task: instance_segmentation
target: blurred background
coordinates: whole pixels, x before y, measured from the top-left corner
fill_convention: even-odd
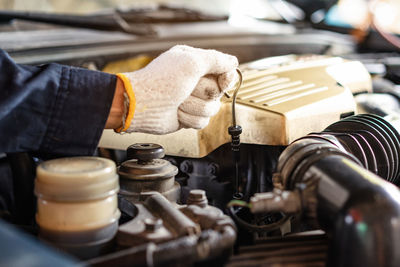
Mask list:
[[[67,13],[84,14],[90,12],[97,12],[109,8],[120,8],[145,7],[154,6],[160,4],[171,4],[201,9],[216,13],[220,12],[224,13],[228,12],[232,1],[228,0],[207,1],[195,0],[171,0],[167,1],[153,0],[86,0],[82,1],[78,0],[68,0],[64,1],[50,0],[35,0],[31,1],[27,0],[0,0],[0,8],[3,9],[31,11],[41,11],[63,13]]]
[[[231,0],[160,0],[87,0],[83,1],[77,0],[67,0],[63,1],[51,0],[0,0],[0,9],[5,10],[32,11],[36,11],[58,13],[83,14],[104,11],[105,9],[116,8],[122,9],[144,7],[153,7],[160,4],[166,4],[191,8],[216,14],[229,14],[237,12],[259,18],[277,19],[275,11],[277,3],[286,1],[250,0],[249,1]],[[292,3],[307,10],[316,11],[323,6],[330,7],[331,22],[347,24],[357,27],[365,27],[369,17],[368,12],[371,11],[376,16],[376,20],[384,29],[399,33],[400,31],[400,1],[394,0],[383,0],[375,1],[361,0],[341,0],[337,1],[327,0],[308,1],[306,0],[295,0],[293,1],[287,1]],[[315,13],[313,18],[315,21],[320,14]]]
[[[253,18],[269,20],[283,20],[290,22],[306,19],[316,23],[322,20],[328,24],[338,26],[353,27],[361,30],[365,30],[371,25],[372,21],[380,30],[395,33],[400,33],[400,1],[392,0],[319,0],[315,1],[305,0],[292,0],[288,1],[276,0],[252,0],[248,1],[232,0],[163,0],[87,0],[83,1],[77,0],[68,0],[64,1],[50,0],[0,0],[0,9],[12,11],[46,12],[64,14],[89,14],[106,12],[111,9],[126,10],[134,8],[153,8],[161,4],[171,6],[188,8],[205,12],[208,14],[233,16],[237,17],[241,16],[241,22],[249,18]]]

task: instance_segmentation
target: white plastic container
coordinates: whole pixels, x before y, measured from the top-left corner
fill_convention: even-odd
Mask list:
[[[117,194],[119,186],[115,163],[107,159],[96,157],[72,157],[52,160],[44,162],[37,167],[37,175],[35,183],[35,193],[38,198],[36,220],[40,228],[40,234],[41,238],[73,253],[82,258],[86,258],[96,255],[103,245],[109,242],[117,232],[120,213],[118,206]],[[85,252],[84,248],[89,248]]]

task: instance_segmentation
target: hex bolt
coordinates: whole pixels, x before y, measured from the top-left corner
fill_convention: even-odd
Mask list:
[[[145,227],[145,231],[150,232],[154,232],[159,229],[160,229],[163,223],[162,219],[159,219],[147,218],[143,220]]]
[[[165,160],[169,161],[172,165],[177,166],[178,166],[178,163],[176,159],[171,157],[164,157]]]
[[[208,202],[205,191],[204,190],[196,189],[195,190],[191,190],[188,197],[187,202],[188,205],[196,205],[200,207],[206,207],[208,204]]]
[[[208,174],[213,176],[217,176],[217,175],[219,171],[219,165],[213,162],[211,163],[209,163],[207,167],[207,170]]]
[[[193,172],[193,163],[189,160],[183,160],[185,161],[181,162],[180,167],[181,171],[187,174],[189,174]]]

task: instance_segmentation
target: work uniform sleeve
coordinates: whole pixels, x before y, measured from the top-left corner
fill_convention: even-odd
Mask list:
[[[106,122],[114,94],[116,82],[116,75],[56,64],[52,64],[37,66],[29,66],[16,64],[5,52],[0,50],[0,153],[19,152],[30,151],[45,155],[91,155],[96,148]]]

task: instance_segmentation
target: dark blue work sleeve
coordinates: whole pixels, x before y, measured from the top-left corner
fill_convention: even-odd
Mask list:
[[[95,150],[105,125],[111,105],[116,85],[116,75],[56,64],[36,66],[17,65],[5,52],[0,50],[0,153],[21,152],[25,151],[38,153],[42,155],[91,155]]]

